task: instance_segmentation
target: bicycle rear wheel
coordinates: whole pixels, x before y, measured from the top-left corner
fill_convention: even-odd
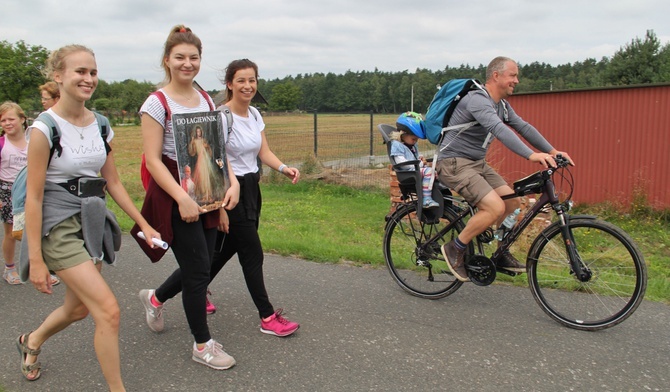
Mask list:
[[[448,296],[463,284],[451,274],[441,253],[440,247],[455,238],[464,226],[460,221],[444,235],[428,246],[424,244],[451,222],[455,221],[456,217],[450,210],[446,208],[442,218],[438,223],[432,224],[423,223],[416,217],[416,205],[401,206],[389,219],[386,226],[383,247],[385,261],[392,277],[404,290],[415,296],[428,299],[438,299]]]
[[[558,322],[568,327],[581,330],[598,330],[608,328],[621,323],[633,313],[642,301],[646,288],[647,277],[646,266],[642,255],[631,238],[621,229],[607,222],[588,218],[572,218],[569,222],[569,227],[579,258],[592,274],[588,281],[582,282],[575,277],[570,264],[565,243],[558,224],[551,225],[537,237],[528,253],[528,279],[532,294],[545,313]]]

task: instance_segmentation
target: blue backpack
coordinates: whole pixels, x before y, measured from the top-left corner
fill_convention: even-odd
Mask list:
[[[25,221],[25,203],[26,193],[27,165],[20,170],[15,179],[11,189],[12,201],[12,212],[14,220],[12,233],[12,237],[17,240],[21,240]],[[46,112],[42,112],[36,119],[36,121],[41,121],[49,127],[51,136],[52,145],[49,156],[48,165],[51,161],[53,156],[57,151],[57,156],[62,155],[62,147],[60,144],[60,130],[56,122],[52,116]],[[110,124],[108,119],[104,116],[96,112],[94,112],[106,150],[109,152],[110,148],[107,142],[107,137],[109,133]]]
[[[443,133],[454,129],[464,128],[463,130],[476,124],[476,122],[455,125],[447,128],[450,118],[460,99],[473,89],[479,89],[484,90],[482,85],[477,79],[452,79],[442,86],[433,98],[427,110],[424,122],[426,129],[426,134],[427,138],[432,144],[439,145],[443,136]]]

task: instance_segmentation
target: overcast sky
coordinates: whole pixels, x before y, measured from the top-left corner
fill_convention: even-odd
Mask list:
[[[342,74],[348,70],[397,72],[419,68],[437,70],[467,64],[478,67],[498,55],[506,55],[524,64],[536,61],[556,65],[611,55],[636,37],[643,38],[647,30],[653,30],[663,45],[670,41],[670,0],[568,0],[556,1],[534,0],[421,0],[417,1],[379,0],[187,0],[178,2],[167,0],[6,0],[1,8],[0,39],[13,43],[20,40],[52,50],[70,43],[83,44],[93,49],[96,55],[100,78],[108,82],[132,79],[158,83],[163,77],[160,62],[162,47],[171,27],[184,22],[203,40],[203,64],[196,80],[207,90],[222,88],[217,78],[231,60],[248,57],[258,64],[261,78],[270,79],[320,72]]]

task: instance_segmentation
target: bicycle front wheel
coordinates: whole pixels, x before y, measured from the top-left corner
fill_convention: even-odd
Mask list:
[[[446,208],[442,218],[435,224],[422,223],[417,217],[415,204],[402,207],[391,216],[386,226],[383,248],[385,260],[390,273],[395,282],[408,293],[421,298],[436,299],[446,297],[458,289],[463,284],[451,274],[441,253],[441,246],[455,238],[463,228],[463,224],[459,222],[444,235],[437,238],[430,245],[426,245],[427,240],[435,236],[451,222],[455,221],[456,217],[451,211]]]
[[[569,222],[569,228],[579,259],[592,275],[585,281],[580,281],[572,270],[566,247],[559,225],[555,223],[543,231],[534,242],[528,254],[528,279],[532,294],[545,313],[558,322],[571,328],[582,330],[600,330],[619,324],[631,315],[641,303],[646,289],[647,275],[644,258],[631,238],[621,229],[607,222],[588,218],[572,218]]]

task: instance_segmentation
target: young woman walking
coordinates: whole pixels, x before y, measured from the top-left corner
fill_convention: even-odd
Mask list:
[[[44,122],[36,121],[27,130],[26,137],[29,141],[25,209],[25,233],[22,243],[21,264],[29,263],[29,279],[39,292],[52,294],[50,271],[54,271],[66,286],[64,303],[50,314],[38,328],[17,338],[16,344],[21,356],[21,369],[27,380],[34,381],[40,377],[41,364],[37,360],[41,347],[49,338],[90,313],[95,323],[94,348],[105,379],[111,391],[125,391],[121,375],[118,334],[119,330],[120,312],[116,297],[101,275],[102,261],[114,263],[114,253],[120,245],[120,230],[114,216],[106,208],[104,197],[106,190],[123,210],[141,227],[149,240],[161,237],[147,222],[136,208],[120,180],[110,145],[115,133],[110,129],[104,141],[95,114],[85,107],[85,102],[90,99],[98,83],[98,70],[93,52],[84,46],[70,45],[54,51],[47,61],[47,77],[58,83],[61,99],[47,111],[58,125],[62,150],[51,157],[52,145],[51,130]],[[88,193],[92,188],[98,191]]]
[[[276,311],[269,300],[264,281],[263,270],[264,255],[258,231],[262,201],[259,185],[260,176],[257,157],[264,164],[286,176],[295,184],[299,180],[300,174],[298,168],[286,166],[270,149],[264,130],[265,125],[259,112],[250,104],[257,91],[258,68],[255,63],[247,59],[231,61],[225,71],[226,97],[226,105],[233,114],[233,128],[226,144],[227,155],[240,184],[240,200],[237,207],[228,212],[230,227],[227,232],[219,232],[216,249],[210,274],[212,280],[229,260],[237,253],[248,290],[257,308],[260,318],[260,332],[282,337],[291,335],[301,326],[297,323],[283,318],[281,309]]]
[[[206,316],[206,295],[217,227],[227,227],[227,215],[217,210],[206,212],[193,200],[181,185],[177,169],[175,145],[171,122],[166,120],[166,109],[153,93],[140,108],[144,151],[147,168],[151,175],[142,212],[153,225],[161,230],[164,237],[170,244],[179,267],[157,290],[140,290],[139,297],[144,306],[147,324],[153,332],[163,331],[162,303],[173,297],[181,291],[184,310],[193,337],[192,360],[215,369],[227,369],[235,365],[235,360],[223,350],[221,344],[211,338]],[[210,111],[211,97],[205,97],[193,88],[193,81],[200,68],[202,45],[200,39],[187,27],[181,25],[173,28],[166,41],[161,62],[165,72],[166,83],[160,91],[164,94],[172,114]],[[225,208],[234,208],[239,197],[239,185],[233,173],[229,169],[230,187],[224,199]]]

